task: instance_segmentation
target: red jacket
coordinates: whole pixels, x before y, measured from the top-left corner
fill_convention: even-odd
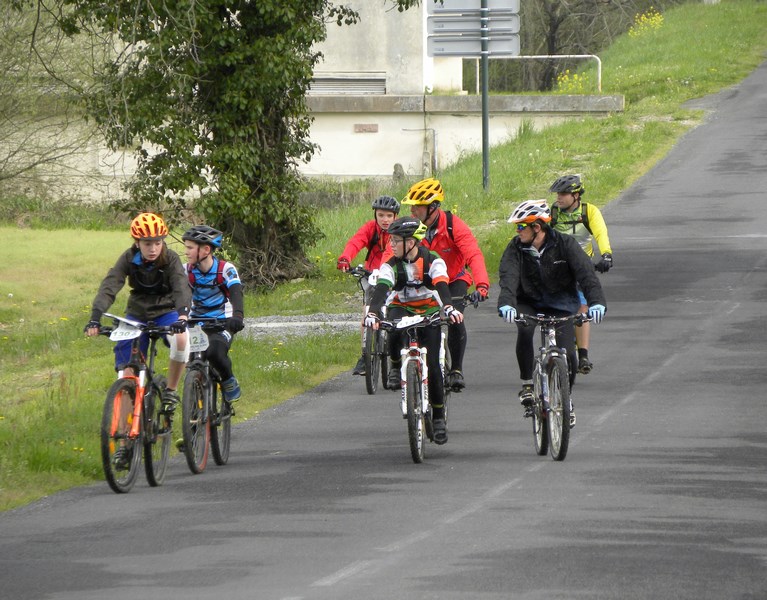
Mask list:
[[[447,215],[444,210],[440,209],[437,218],[428,229],[426,236],[420,244],[434,251],[444,260],[447,266],[449,278],[451,283],[458,280],[464,280],[469,285],[485,285],[489,290],[489,279],[486,268],[483,255],[474,236],[467,224],[454,214],[452,218],[453,224],[453,234],[452,239],[447,229]],[[389,247],[383,256],[384,262],[394,254]],[[466,268],[472,269],[470,273]]]
[[[384,252],[390,249],[389,241],[390,237],[388,233],[380,228],[374,218],[361,226],[358,230],[349,240],[339,258],[346,258],[350,263],[363,248],[369,248],[369,252],[364,264],[365,268],[371,271],[380,267]]]

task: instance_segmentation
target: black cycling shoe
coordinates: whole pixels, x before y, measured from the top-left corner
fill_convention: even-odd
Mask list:
[[[578,373],[582,374],[586,374],[590,373],[593,368],[593,364],[586,356],[582,356],[579,358]]]
[[[522,388],[518,395],[521,404],[525,410],[524,418],[533,417],[534,389],[533,384],[523,384]]]
[[[388,389],[393,390],[397,390],[401,389],[400,370],[400,365],[391,365],[389,369],[388,375],[387,382]]]
[[[112,458],[112,460],[116,470],[125,470],[129,469],[133,454],[132,449],[125,446],[120,446],[115,452]]]
[[[449,372],[447,380],[448,380],[448,385],[453,392],[460,393],[466,386],[464,378],[462,372],[459,370],[453,370]]]
[[[364,355],[359,358],[356,364],[353,371],[353,375],[365,375],[366,373],[365,363],[365,359]]]
[[[446,421],[445,419],[433,419],[433,439],[436,444],[441,445],[445,444],[448,440],[448,437]]]

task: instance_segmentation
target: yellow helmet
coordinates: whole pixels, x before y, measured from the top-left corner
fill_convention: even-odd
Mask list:
[[[442,202],[444,199],[444,190],[439,180],[432,178],[427,178],[412,185],[408,191],[406,196],[402,203],[406,205],[428,205],[434,202]]]

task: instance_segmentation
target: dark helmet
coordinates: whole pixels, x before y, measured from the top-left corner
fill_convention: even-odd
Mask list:
[[[582,195],[586,192],[581,182],[580,176],[576,175],[567,175],[559,178],[552,184],[549,190],[550,192],[559,193],[579,193]]]
[[[415,238],[419,240],[423,239],[423,235],[427,228],[421,223],[421,221],[413,217],[402,217],[392,222],[388,229],[390,235],[402,237],[404,239],[411,237]]]
[[[373,210],[381,210],[390,211],[396,214],[398,214],[400,210],[400,203],[395,198],[386,195],[382,195],[374,200],[372,204]]]
[[[186,241],[188,240],[196,243],[209,245],[215,248],[220,248],[223,240],[223,233],[211,227],[204,225],[198,225],[192,227],[182,235],[182,240]]]

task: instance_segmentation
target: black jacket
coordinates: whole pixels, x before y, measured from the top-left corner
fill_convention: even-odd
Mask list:
[[[512,239],[505,250],[499,265],[499,281],[501,289],[498,299],[498,307],[506,305],[516,307],[519,303],[528,304],[537,309],[554,308],[575,314],[580,306],[576,284],[580,286],[589,306],[600,304],[606,307],[606,301],[593,264],[573,237],[548,228],[541,253],[539,257],[531,246],[522,245],[518,237]]]

